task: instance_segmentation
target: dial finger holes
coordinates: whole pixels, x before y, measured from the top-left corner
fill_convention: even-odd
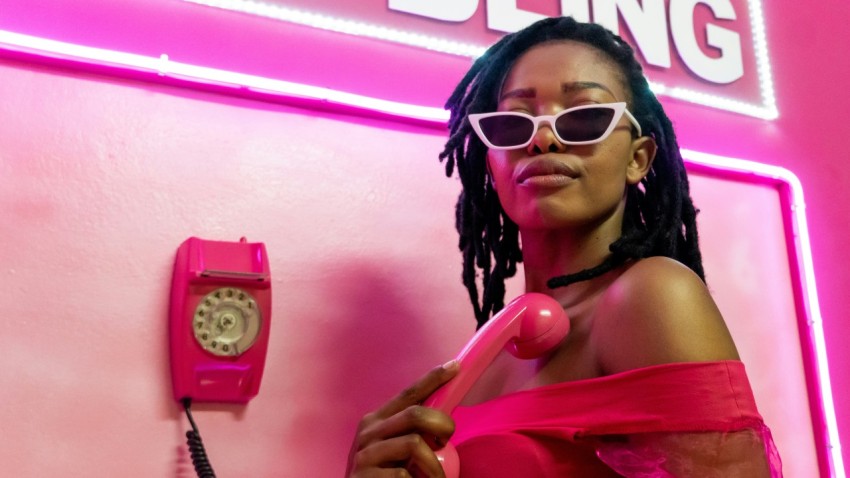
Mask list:
[[[249,292],[238,288],[227,287],[213,290],[201,300],[195,311],[193,321],[193,328],[195,339],[206,351],[219,356],[237,356],[243,353],[253,345],[259,333],[262,319],[257,304]]]

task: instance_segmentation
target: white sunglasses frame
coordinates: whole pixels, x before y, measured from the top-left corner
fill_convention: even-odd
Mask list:
[[[552,131],[557,139],[563,144],[572,145],[581,145],[594,144],[605,140],[614,130],[624,114],[637,130],[638,137],[643,136],[641,127],[635,118],[628,110],[625,102],[617,102],[613,103],[589,104],[566,109],[554,115],[533,116],[525,113],[504,111],[487,113],[469,114],[468,119],[473,129],[481,140],[489,149],[500,150],[521,149],[531,144],[538,131],[540,123],[548,122]],[[561,116],[575,111],[593,108],[606,108],[614,110],[614,115],[610,124],[605,132],[597,139],[586,141],[566,141],[558,133],[555,124],[557,119]],[[517,116],[529,119],[533,124],[533,130],[527,141],[521,145],[503,146],[496,146],[487,139],[480,126],[480,120],[495,116]]]

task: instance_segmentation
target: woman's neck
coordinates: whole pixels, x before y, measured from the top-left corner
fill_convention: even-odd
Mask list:
[[[588,233],[582,233],[575,230],[564,231],[542,230],[523,230],[521,233],[526,292],[539,292],[552,295],[566,305],[584,294],[585,287],[578,286],[554,291],[546,285],[551,278],[575,273],[600,265],[611,253],[609,247],[620,235],[620,228],[604,228],[596,228]],[[570,300],[572,294],[577,296]]]

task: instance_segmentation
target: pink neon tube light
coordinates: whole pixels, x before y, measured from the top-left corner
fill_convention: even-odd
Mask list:
[[[283,101],[287,103],[302,102],[315,107],[349,110],[442,127],[448,119],[448,112],[440,108],[420,106],[385,100],[318,87],[171,61],[165,53],[158,58],[67,43],[0,30],[0,55],[61,64],[156,82],[184,84],[193,88],[220,91],[258,99]],[[816,437],[821,442],[818,451],[821,468],[834,478],[846,478],[841,452],[834,409],[821,316],[817,294],[801,183],[794,174],[783,168],[740,159],[719,156],[683,149],[681,153],[690,168],[703,169],[722,175],[745,176],[760,182],[778,185],[784,201],[783,218],[786,224],[789,254],[791,258],[793,279],[798,311],[806,320],[808,335],[803,341],[805,359],[809,362],[806,369],[812,371],[810,391],[817,395],[812,401],[816,404],[818,418],[813,425]]]

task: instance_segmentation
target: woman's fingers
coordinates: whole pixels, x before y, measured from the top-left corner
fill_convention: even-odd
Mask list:
[[[356,469],[367,469],[375,467],[387,469],[396,469],[397,474],[406,469],[417,473],[417,476],[422,476],[430,478],[443,478],[444,474],[438,459],[423,438],[417,434],[409,434],[375,442],[357,452],[354,458]],[[405,476],[401,474],[397,476]]]
[[[350,452],[346,476],[361,478],[420,477],[443,478],[444,474],[439,461],[424,437],[437,442],[438,448],[446,443],[454,431],[454,423],[448,415],[438,410],[421,406],[422,402],[441,386],[457,374],[459,366],[455,360],[430,370],[412,385],[372,413],[367,414],[360,422],[357,435]]]
[[[412,385],[378,409],[375,413],[378,419],[385,419],[398,413],[413,405],[417,405],[427,398],[442,385],[455,376],[459,368],[458,363],[453,360],[441,366],[432,369]]]
[[[439,441],[438,446],[446,443],[453,433],[455,428],[454,423],[449,416],[438,410],[417,405],[413,405],[400,412],[384,420],[375,421],[365,426],[359,434],[359,441],[363,445],[387,438],[413,433],[435,438]]]

